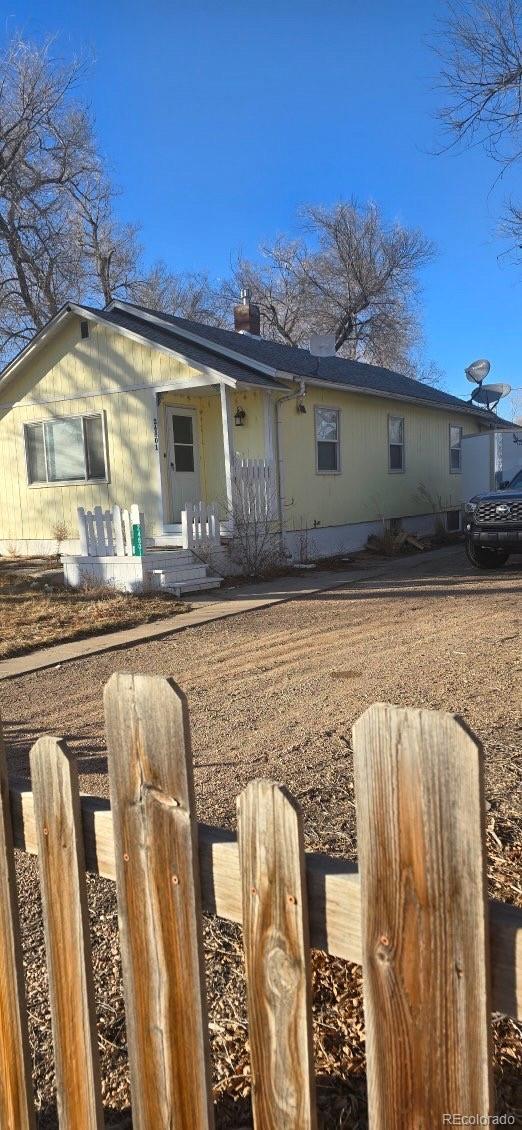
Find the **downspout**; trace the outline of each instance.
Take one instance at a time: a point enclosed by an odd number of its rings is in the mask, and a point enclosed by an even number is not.
[[[280,539],[281,551],[284,551],[283,499],[282,488],[283,484],[282,461],[280,435],[280,422],[279,407],[285,402],[297,399],[304,399],[306,396],[306,388],[305,381],[301,378],[298,390],[281,397],[276,400],[276,427],[275,431],[276,445],[276,456],[278,472],[277,502],[278,510],[278,519],[280,531]]]

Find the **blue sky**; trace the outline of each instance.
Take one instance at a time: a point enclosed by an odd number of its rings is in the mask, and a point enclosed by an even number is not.
[[[522,296],[522,268],[511,265],[495,232],[504,197],[522,193],[519,171],[492,189],[498,169],[480,149],[434,157],[439,138],[433,114],[440,97],[436,90],[438,62],[429,45],[445,4],[431,0],[365,0],[267,0],[257,4],[224,0],[125,1],[7,0],[0,32],[6,38],[17,30],[32,38],[58,32],[61,54],[86,53],[92,61],[80,91],[92,107],[101,148],[122,193],[118,204],[123,218],[140,221],[148,260],[162,258],[175,270],[207,270],[214,275],[224,274],[237,251],[254,257],[260,242],[280,231],[291,231],[297,206],[303,201],[330,203],[342,197],[378,201],[388,218],[419,226],[437,245],[438,257],[422,274],[426,351],[446,372],[447,387],[458,394],[469,395],[462,369],[475,357],[491,358],[492,378],[520,386],[520,304]]]

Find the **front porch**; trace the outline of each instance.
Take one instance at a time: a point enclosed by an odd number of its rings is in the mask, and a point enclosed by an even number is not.
[[[157,394],[159,477],[163,521],[161,532],[148,533],[147,545],[156,548],[187,548],[187,529],[191,524],[196,531],[195,542],[199,542],[197,514],[204,514],[203,525],[211,507],[219,540],[228,541],[232,535],[234,515],[248,513],[252,519],[276,518],[278,509],[276,463],[274,447],[275,407],[269,392],[255,389],[233,389],[223,383],[173,390],[166,390]]]

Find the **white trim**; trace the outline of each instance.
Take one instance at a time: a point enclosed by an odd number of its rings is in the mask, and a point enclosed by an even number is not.
[[[110,482],[106,417],[105,410],[94,412],[74,413],[70,415],[52,415],[43,419],[22,421],[22,437],[25,455],[26,485],[31,490],[36,489],[83,485],[106,485]],[[82,437],[85,473],[83,478],[63,480],[30,481],[30,474],[27,441],[27,429],[41,426],[44,446],[44,456],[47,476],[48,471],[47,462],[47,451],[45,435],[45,424],[66,422],[74,419],[80,419],[82,423]],[[85,428],[83,423],[85,419],[93,419],[101,417],[105,474],[104,477],[94,478],[87,475],[88,463]]]
[[[379,390],[368,387],[356,386],[310,377],[299,377],[283,370],[276,370],[276,379],[291,381],[295,384],[301,382],[319,388],[333,389],[339,393],[354,393],[374,397],[395,400],[449,413],[455,412],[467,415],[485,424],[489,424],[489,419],[479,413],[469,409],[465,403],[462,407],[452,404],[441,404],[421,398]],[[491,418],[491,428],[510,430],[513,424],[499,422],[497,418]]]
[[[42,345],[60,329],[62,321],[66,321],[70,315],[110,329],[131,340],[181,361],[190,367],[213,378],[211,384],[225,382],[236,388],[237,381],[214,368],[192,360],[182,353],[170,347],[151,341],[143,335],[111,322],[76,304],[69,304],[59,312],[11,362],[6,366],[0,379],[0,389],[7,385],[17,370],[29,357],[31,353]],[[0,406],[10,408],[16,404],[0,404]],[[249,384],[246,378],[242,383]],[[245,357],[241,361],[245,366]]]
[[[177,392],[181,394],[205,388],[218,390],[221,384],[225,383],[234,389],[237,385],[231,378],[224,378],[210,381],[204,380],[188,381],[184,382],[180,381],[158,384],[144,383],[123,388],[101,388],[96,390],[77,393],[71,395],[39,400],[31,400],[26,397],[10,403],[0,402],[0,408],[12,409],[21,406],[34,406],[38,407],[104,396],[123,395],[138,391],[150,391],[158,393],[165,392]]]
[[[167,466],[167,486],[170,502],[169,510],[171,515],[175,514],[177,507],[176,493],[179,488],[176,482],[176,476],[186,474],[194,474],[197,485],[195,489],[195,498],[192,502],[199,501],[201,494],[201,458],[200,460],[202,442],[200,414],[198,409],[184,405],[178,406],[167,403],[164,407],[164,414]],[[176,470],[175,461],[174,438],[172,420],[174,416],[187,416],[192,422],[192,443],[180,445],[191,447],[193,454],[193,470],[186,472]],[[182,497],[179,505],[180,517],[182,518],[184,506],[191,501],[190,498]]]
[[[454,424],[450,422],[449,425],[448,439],[449,443],[449,474],[462,474],[462,452],[463,430],[462,426]],[[452,428],[458,429],[460,432],[460,439],[458,448],[452,448],[451,434]],[[458,468],[453,468],[451,464],[452,462],[451,458],[452,450],[458,450],[460,456]]]
[[[341,409],[333,405],[313,404],[314,416],[315,465],[315,473],[322,476],[327,475],[338,475],[342,474],[341,444]],[[317,413],[320,411],[331,411],[337,413],[337,437],[336,441],[322,441],[317,439]],[[332,442],[336,443],[337,449],[337,467],[334,469],[319,469],[318,462],[318,442]]]
[[[189,341],[207,348],[215,349],[223,356],[237,361],[271,377],[275,377],[276,371],[274,367],[250,358],[245,355],[207,337],[203,337],[160,316],[143,310],[141,307],[126,303],[115,298],[106,309],[109,311],[115,308],[134,316],[168,329]]]
[[[220,390],[221,404],[224,459],[225,465],[225,476],[227,507],[228,513],[231,518],[233,509],[233,469],[234,447],[232,428],[232,417],[229,388],[223,383]]]
[[[404,416],[397,416],[388,412],[387,421],[388,455],[388,474],[402,474],[406,472],[406,429]],[[393,420],[400,420],[402,423],[402,444],[391,443],[390,436],[390,422]],[[402,464],[400,468],[391,468],[390,450],[390,446],[401,447]]]

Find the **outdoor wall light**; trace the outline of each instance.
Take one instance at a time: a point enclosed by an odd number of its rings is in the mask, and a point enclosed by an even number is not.
[[[234,421],[236,426],[243,426],[244,422],[246,418],[246,413],[244,409],[240,407],[238,407],[235,413],[234,417]]]
[[[301,414],[306,414],[307,411],[306,406],[303,401],[298,401],[297,404],[297,412]]]

